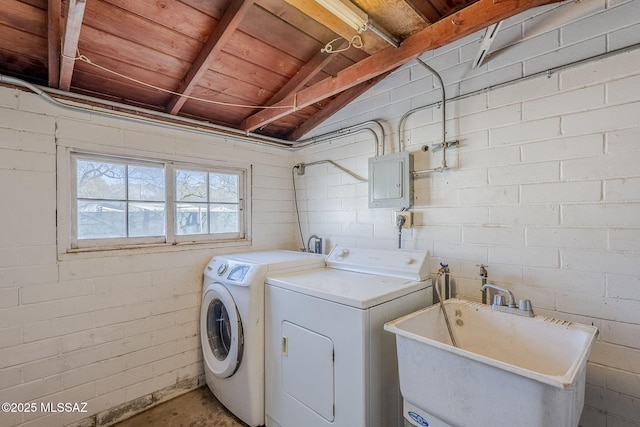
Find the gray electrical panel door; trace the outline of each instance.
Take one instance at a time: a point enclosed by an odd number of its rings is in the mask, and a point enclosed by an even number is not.
[[[412,181],[410,176],[412,167],[412,158],[408,151],[369,158],[368,167],[369,165],[369,202],[368,206],[371,208],[402,208],[411,206],[412,198]]]

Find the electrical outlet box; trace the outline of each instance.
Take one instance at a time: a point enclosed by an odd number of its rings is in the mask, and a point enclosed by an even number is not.
[[[411,228],[413,225],[413,212],[409,211],[393,211],[393,219],[392,217],[393,224],[396,228],[398,226],[397,219],[400,216],[404,217],[405,221],[402,227],[403,228]]]

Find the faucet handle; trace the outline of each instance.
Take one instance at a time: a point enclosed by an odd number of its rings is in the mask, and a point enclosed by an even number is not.
[[[518,306],[520,310],[525,311],[532,311],[532,304],[530,300],[526,299],[520,299],[519,302]]]
[[[504,295],[496,294],[493,299],[493,305],[498,306],[506,306]]]

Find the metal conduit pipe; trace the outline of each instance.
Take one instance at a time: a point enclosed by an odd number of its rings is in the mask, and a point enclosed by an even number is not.
[[[212,134],[242,141],[281,148],[297,149],[315,143],[346,136],[360,132],[368,131],[372,133],[375,141],[375,151],[377,156],[379,151],[380,141],[378,134],[370,125],[375,125],[379,128],[382,135],[382,147],[384,151],[384,129],[381,123],[374,120],[366,122],[304,140],[293,146],[293,142],[255,135],[234,129],[158,112],[152,112],[136,107],[132,107],[109,101],[100,101],[103,105],[130,110],[136,112],[144,113],[145,115],[152,114],[157,117],[185,123],[184,127],[176,123],[166,123],[152,120],[147,117],[133,117],[120,113],[87,109],[62,102],[50,96],[47,92],[51,92],[60,95],[87,102],[96,102],[92,98],[82,95],[69,93],[49,88],[45,89],[20,79],[0,74],[0,83],[5,83],[29,89],[51,105],[69,111],[93,114],[111,118],[116,117],[130,122],[152,124],[160,127],[173,129],[178,128],[208,135]],[[307,165],[328,162],[355,178],[363,182],[368,181],[330,160],[312,163]],[[205,126],[206,130],[192,128]]]
[[[433,172],[441,172],[448,169],[446,158],[447,141],[446,140],[446,99],[445,86],[443,80],[438,72],[419,58],[416,58],[416,61],[432,73],[437,79],[439,83],[441,91],[442,131],[442,143],[443,157],[441,167],[426,170],[414,171],[412,175],[416,176]],[[430,107],[429,104],[428,106],[424,106],[413,109],[405,113],[401,118],[398,127],[398,138],[399,144],[401,144],[405,122],[409,116],[416,112]]]
[[[304,171],[307,167],[325,163],[331,164],[342,171],[356,179],[362,182],[367,182],[367,179],[363,178],[331,160],[322,160],[309,163],[300,163],[294,166],[295,169],[298,169],[300,175],[304,174]]]
[[[383,125],[378,120],[371,120],[365,122],[327,133],[303,140],[293,144],[292,148],[303,148],[314,143],[322,142],[337,138],[345,137],[351,135],[361,132],[369,131],[373,134],[375,142],[375,155],[376,157],[380,155],[380,150],[384,155],[385,133]],[[373,128],[372,125],[378,128],[380,132],[381,138]]]
[[[99,100],[85,95],[62,91],[57,89],[38,86],[17,78],[0,74],[0,82],[29,89],[51,105],[69,111],[95,114],[103,117],[118,118],[131,122],[148,124],[171,129],[184,129],[207,135],[213,135],[280,148],[295,149],[302,148],[311,144],[366,131],[372,132],[375,142],[375,152],[378,156],[380,144],[384,154],[384,144],[385,134],[383,125],[378,121],[372,120],[297,142],[289,141],[255,134],[235,129],[161,112],[144,109],[139,107],[126,105],[106,100]],[[122,109],[134,113],[144,114],[145,117],[133,117],[124,112],[94,110],[73,105],[63,102],[51,96],[50,94],[84,102],[98,102],[106,107]],[[169,120],[175,123],[167,123],[155,120],[150,115],[162,120]],[[378,128],[380,135],[376,131],[372,125]]]
[[[0,74],[0,82],[22,87],[30,90],[41,97],[48,103],[59,108],[74,112],[89,113],[110,118],[117,118],[131,122],[148,124],[171,129],[187,129],[194,132],[209,135],[215,135],[238,140],[283,148],[289,148],[293,142],[245,132],[235,129],[160,112],[153,111],[105,100],[99,100],[84,95],[61,91],[56,89],[40,87],[20,79]],[[98,102],[106,107],[119,108],[148,116],[154,116],[159,119],[155,120],[151,117],[135,117],[122,112],[93,110],[65,103],[52,97],[49,93],[86,102]],[[181,123],[166,123],[159,120],[168,120]]]
[[[545,75],[550,76],[553,74],[575,66],[581,65],[613,56],[640,49],[640,42],[635,44],[618,49],[581,59],[546,70],[541,71],[500,83],[457,96],[450,99],[450,101],[454,101],[466,99],[481,93],[491,92],[490,91],[533,79]],[[398,135],[399,144],[402,144],[402,136],[404,123],[409,116],[418,111],[438,105],[439,101],[410,110],[404,114],[399,122]],[[438,171],[442,171],[441,167],[428,170],[414,172],[413,176]],[[448,146],[443,137],[443,149]],[[424,62],[420,61],[423,65],[427,65]],[[433,73],[439,77],[437,73]],[[444,101],[441,105],[445,105]],[[443,109],[443,117],[445,112]]]

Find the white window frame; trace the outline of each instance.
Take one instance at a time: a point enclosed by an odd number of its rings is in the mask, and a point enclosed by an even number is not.
[[[170,178],[172,180],[171,191],[166,192],[171,196],[171,222],[167,221],[167,223],[172,225],[171,230],[167,230],[167,235],[171,235],[174,242],[181,243],[195,243],[205,241],[216,241],[237,240],[243,238],[246,223],[243,219],[246,215],[244,212],[245,198],[243,195],[247,193],[241,190],[245,187],[246,175],[246,171],[236,169],[222,168],[208,168],[197,164],[177,163],[171,165]],[[184,235],[178,235],[175,230],[176,222],[175,215],[177,202],[175,199],[175,174],[176,170],[183,170],[198,171],[210,173],[221,173],[234,174],[238,175],[239,181],[238,187],[241,191],[238,208],[241,215],[239,223],[239,231],[235,233],[198,234]],[[211,238],[215,235],[215,239]]]
[[[251,195],[250,191],[251,165],[231,165],[212,161],[199,163],[187,161],[140,157],[134,155],[115,153],[101,153],[67,148],[58,152],[58,233],[59,253],[67,253],[148,247],[173,247],[190,244],[243,245],[250,244],[250,205]],[[77,194],[76,159],[84,159],[109,161],[126,164],[165,166],[165,236],[89,239],[77,239]],[[181,235],[176,234],[175,214],[176,210],[175,191],[175,172],[175,170],[195,170],[216,173],[226,173],[238,175],[239,199],[238,211],[240,216],[239,223],[239,231],[235,233],[224,233]],[[63,185],[68,191],[59,191]]]

